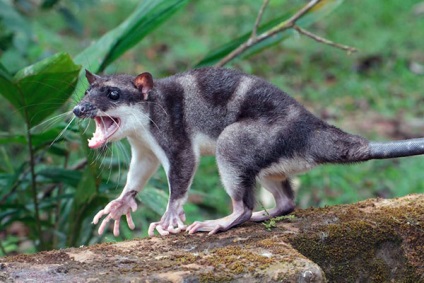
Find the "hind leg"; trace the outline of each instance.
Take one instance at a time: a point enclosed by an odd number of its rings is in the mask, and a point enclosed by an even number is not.
[[[211,234],[214,234],[220,231],[225,231],[233,227],[248,221],[251,217],[254,204],[254,178],[245,176],[234,174],[236,172],[236,168],[222,168],[227,166],[218,163],[218,165],[224,186],[232,201],[233,211],[230,215],[216,220],[209,220],[202,222],[196,221],[186,229],[191,234],[200,231],[207,231]]]
[[[191,234],[200,231],[208,231],[210,235],[220,231],[225,231],[233,227],[243,223],[250,219],[254,205],[255,175],[248,166],[243,166],[240,156],[242,156],[239,149],[243,148],[232,142],[237,133],[228,131],[226,132],[232,134],[225,138],[225,134],[221,136],[217,143],[217,148],[216,157],[219,171],[224,188],[231,198],[233,207],[233,212],[229,215],[219,219],[200,222],[196,221],[186,229]]]
[[[270,192],[273,196],[275,200],[275,207],[269,210],[265,210],[253,213],[250,220],[257,222],[267,220],[274,217],[288,214],[293,211],[295,207],[294,200],[294,195],[291,184],[289,179],[285,178],[278,178],[262,177],[260,180],[261,185]]]

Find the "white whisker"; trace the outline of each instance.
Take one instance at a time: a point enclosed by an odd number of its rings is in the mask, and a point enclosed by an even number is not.
[[[71,120],[59,134],[52,142],[50,145],[50,147],[58,140],[62,137],[62,136],[67,130],[72,123],[75,119],[76,117],[74,116]]]
[[[114,148],[112,145],[110,148],[111,154],[111,158],[109,160],[109,168],[108,166],[109,172],[108,176],[107,181],[108,184],[111,178],[112,172],[112,164],[114,156]]]
[[[85,135],[88,130],[91,120],[92,119],[88,120],[88,124],[87,122],[84,130],[82,134]]]
[[[121,181],[121,165],[120,154],[116,155],[118,156],[118,178],[117,183],[118,185]],[[121,142],[118,142],[117,144],[117,148],[120,148],[122,152],[124,152],[125,155],[125,152],[123,150],[123,146]]]
[[[60,114],[57,115],[50,118],[31,128],[31,133],[40,133],[44,132],[49,129],[59,121],[61,121],[65,120],[64,117],[69,116],[72,114],[72,111],[70,111]]]
[[[107,145],[105,151],[98,155],[98,159],[101,159],[101,162],[97,161],[97,163],[99,163],[100,168],[104,168],[105,167],[104,164],[106,156],[106,150],[108,150],[108,149]],[[96,177],[100,178],[101,176],[101,171],[100,169],[98,176]],[[110,180],[107,180],[107,184],[108,182]]]

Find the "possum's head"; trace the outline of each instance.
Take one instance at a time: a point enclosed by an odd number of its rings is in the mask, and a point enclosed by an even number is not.
[[[86,77],[90,85],[81,101],[74,107],[73,112],[79,118],[93,118],[97,127],[92,137],[88,142],[89,148],[100,148],[108,142],[119,140],[127,136],[131,131],[142,126],[144,122],[141,117],[146,116],[139,112],[143,111],[141,106],[143,101],[147,100],[153,87],[153,80],[150,73],[143,73],[135,77],[127,75],[120,75],[100,76],[93,74],[86,70]]]

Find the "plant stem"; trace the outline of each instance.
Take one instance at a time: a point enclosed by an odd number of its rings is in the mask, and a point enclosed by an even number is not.
[[[54,232],[55,232],[59,229],[60,221],[60,215],[62,202],[60,196],[62,195],[63,189],[63,184],[59,184],[57,193],[58,199],[55,209],[54,216],[55,214]],[[53,233],[52,247],[55,249],[58,248],[58,241],[59,241],[57,233]],[[64,168],[68,168],[68,164],[69,154],[65,154]]]
[[[262,5],[259,11],[253,28],[251,36],[252,40],[254,38],[256,38],[257,34],[257,30],[262,18],[264,12],[266,8],[269,3],[269,0],[264,0]]]
[[[39,206],[37,195],[38,194],[36,182],[35,165],[35,153],[33,147],[32,140],[32,136],[30,132],[29,123],[27,123],[27,131],[28,148],[30,156],[30,165],[31,183],[31,187],[34,206],[35,213],[36,231],[38,235],[40,241],[38,247],[41,251],[44,247],[44,243],[42,235],[41,223],[40,219]]]

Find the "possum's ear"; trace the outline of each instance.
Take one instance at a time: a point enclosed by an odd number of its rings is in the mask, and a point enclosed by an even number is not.
[[[94,83],[94,82],[100,78],[98,75],[93,74],[89,71],[86,68],[85,73],[86,71],[86,77],[90,85]]]
[[[151,74],[147,72],[144,72],[136,77],[133,82],[135,86],[143,95],[144,100],[147,100],[149,91],[153,88],[154,83],[153,82],[153,78]]]

